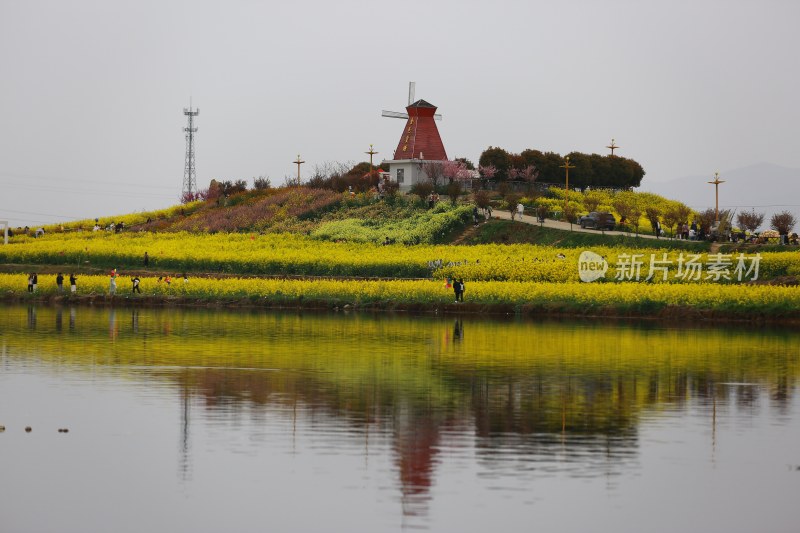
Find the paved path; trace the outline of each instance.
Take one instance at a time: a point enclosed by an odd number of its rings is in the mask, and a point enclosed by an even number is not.
[[[570,224],[565,222],[549,219],[545,219],[543,226],[549,228],[560,230],[593,233],[603,233],[607,235],[637,236],[641,238],[655,239],[656,237],[650,234],[642,233],[636,234],[632,232],[618,231],[609,231],[601,232],[601,230],[591,229],[583,229],[577,224]],[[515,218],[516,221],[520,221],[524,223],[535,225],[540,225],[537,218],[526,213],[521,219],[518,215]],[[492,217],[507,220],[512,220],[509,211],[497,209],[492,211]]]

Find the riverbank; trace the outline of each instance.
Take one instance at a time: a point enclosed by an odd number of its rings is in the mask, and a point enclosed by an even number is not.
[[[22,274],[0,274],[0,302],[17,304],[75,305],[118,307],[194,307],[387,311],[398,312],[443,314],[509,315],[547,318],[564,317],[613,319],[642,319],[686,323],[726,323],[730,322],[790,326],[800,325],[800,291],[797,287],[750,285],[611,283],[472,282],[467,284],[465,302],[454,303],[454,292],[440,281],[422,280],[249,279],[235,278],[220,279],[194,278],[187,283],[179,279],[169,284],[152,280],[143,281],[142,294],[132,294],[130,281],[120,277],[116,294],[109,295],[107,276],[83,276],[78,279],[78,294],[59,293],[54,283],[41,284],[36,294],[25,291],[26,276]]]

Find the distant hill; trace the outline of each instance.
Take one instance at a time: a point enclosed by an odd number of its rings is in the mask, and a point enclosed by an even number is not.
[[[800,220],[800,169],[783,167],[768,163],[759,163],[746,167],[720,172],[720,179],[726,182],[719,185],[719,195],[720,209],[731,209],[736,213],[752,209],[766,214],[763,230],[768,228],[770,218],[774,213],[787,210]],[[646,177],[639,190],[651,192],[682,202],[697,210],[715,207],[714,186],[706,182],[712,181],[714,177],[711,172],[710,175],[686,177],[664,182],[648,182]]]

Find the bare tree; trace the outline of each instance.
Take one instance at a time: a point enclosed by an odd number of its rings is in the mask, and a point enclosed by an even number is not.
[[[689,224],[689,218],[692,214],[692,210],[684,204],[680,203],[676,207],[676,213],[678,216],[678,222],[682,224]]]
[[[636,234],[638,235],[642,215],[642,211],[637,208],[634,208],[630,211],[629,216],[630,224],[632,225]]]
[[[719,210],[719,219],[717,219],[717,213],[715,209],[709,208],[699,213],[698,218],[701,229],[701,231],[713,239],[729,234],[732,224],[733,213],[729,210]]]
[[[612,204],[613,207],[620,216],[620,224],[625,224],[628,220],[633,221],[635,217],[633,215],[635,209],[636,211],[636,198],[634,194],[624,190],[623,192],[617,193],[614,198]],[[641,212],[639,211],[639,217],[641,217]]]
[[[382,188],[383,187],[384,196],[389,199],[394,199],[398,195],[399,189],[399,184],[388,179],[384,181]]]
[[[603,196],[597,191],[593,191],[584,192],[583,205],[589,212],[596,211],[603,198]]]
[[[571,224],[575,223],[577,216],[578,211],[577,206],[573,203],[568,203],[565,210],[564,215],[564,220]]]
[[[313,168],[313,176],[314,178],[318,177],[324,179],[329,179],[343,176],[349,172],[355,164],[353,161],[340,162],[336,161],[327,161],[315,164]]]
[[[484,190],[481,190],[474,193],[474,199],[477,206],[485,213],[490,204],[490,197],[488,192]]]
[[[463,189],[461,181],[455,180],[447,185],[447,194],[451,201],[454,206],[457,202],[461,194]]]
[[[253,179],[254,185],[254,190],[266,190],[272,187],[271,181],[269,177],[265,175],[263,175]]]
[[[713,208],[709,208],[702,211],[698,214],[697,220],[700,227],[700,231],[704,234],[708,235],[710,231],[716,220],[716,212]]]
[[[302,180],[298,176],[288,175],[284,175],[284,187],[297,187],[302,185]]]
[[[439,187],[444,176],[443,171],[443,166],[441,162],[429,161],[421,164],[421,169],[425,174],[435,189]]]
[[[663,218],[663,223],[670,232],[674,238],[675,235],[675,228],[681,221],[681,214],[676,206],[670,206],[664,211]]]
[[[503,196],[508,205],[512,220],[516,220],[515,219],[517,212],[517,206],[521,197],[520,193],[513,192],[509,192]]]
[[[750,212],[742,212],[737,215],[737,225],[741,228],[754,232],[764,223],[765,213],[756,213],[752,207]]]
[[[772,229],[776,230],[781,235],[788,235],[796,224],[796,218],[789,211],[783,211],[773,215],[770,222]]]
[[[433,184],[428,181],[424,181],[422,182],[418,182],[413,185],[410,190],[411,194],[417,195],[423,203],[426,201],[433,191]]]
[[[654,206],[647,206],[645,209],[645,215],[650,222],[651,226],[653,229],[654,234],[658,237],[660,233],[659,230],[660,223],[659,221],[661,213],[660,209]]]

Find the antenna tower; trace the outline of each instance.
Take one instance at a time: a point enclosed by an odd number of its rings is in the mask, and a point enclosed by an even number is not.
[[[193,109],[190,102],[190,108],[183,108],[183,114],[188,117],[188,126],[184,128],[186,143],[185,168],[184,173],[182,191],[182,199],[186,198],[197,193],[195,158],[194,135],[198,130],[194,125],[194,117],[199,116],[199,109]]]

